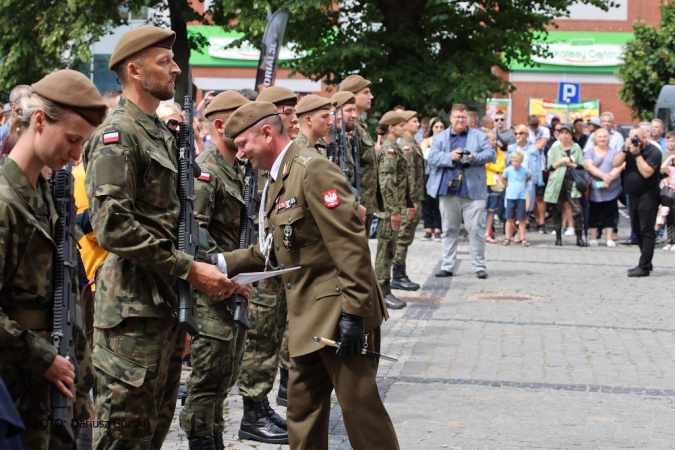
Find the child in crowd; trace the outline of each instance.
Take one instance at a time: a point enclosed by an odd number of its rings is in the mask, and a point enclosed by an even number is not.
[[[495,149],[497,155],[495,163],[485,163],[487,179],[487,188],[488,194],[486,204],[485,238],[487,243],[497,243],[494,238],[493,221],[495,212],[500,198],[500,193],[505,189],[501,181],[501,174],[505,168],[505,154],[497,145],[497,134],[494,130],[489,130],[485,133],[488,137],[490,145]]]
[[[518,220],[518,236],[513,243],[520,243],[528,248],[531,244],[525,239],[526,225],[526,185],[532,177],[530,171],[526,168],[522,166],[524,156],[523,152],[519,150],[514,150],[510,157],[511,166],[507,167],[502,176],[502,181],[506,188],[506,208],[505,215],[507,220],[506,227],[506,236],[501,245],[510,245],[510,239],[515,232],[516,226],[515,222]]]

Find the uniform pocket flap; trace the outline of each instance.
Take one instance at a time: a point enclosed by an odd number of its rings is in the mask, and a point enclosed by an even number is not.
[[[161,153],[160,150],[149,148],[147,151],[148,156],[153,160],[165,168],[173,172],[178,173],[176,168],[169,158]]]
[[[343,289],[343,287],[339,279],[338,274],[328,279],[318,282],[313,285],[314,293],[316,299],[319,300],[323,298],[334,296],[341,296]]]
[[[199,332],[200,336],[204,336],[215,339],[225,341],[230,341],[233,336],[232,323],[228,323],[206,317],[199,320]]]
[[[120,381],[133,387],[140,387],[143,383],[148,369],[139,363],[123,357],[106,348],[96,345],[92,353],[93,366],[100,370],[110,377]]]

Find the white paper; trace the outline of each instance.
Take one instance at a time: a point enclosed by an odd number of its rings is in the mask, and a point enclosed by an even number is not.
[[[292,268],[262,272],[244,273],[237,274],[234,278],[230,279],[239,285],[243,285],[256,282],[257,281],[272,277],[296,270],[302,268],[299,266]]]

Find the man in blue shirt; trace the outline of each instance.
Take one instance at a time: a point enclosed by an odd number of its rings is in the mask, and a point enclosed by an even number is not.
[[[657,142],[660,148],[661,152],[666,151],[665,137],[663,137],[664,131],[664,124],[662,120],[658,119],[653,119],[651,122],[651,140]]]
[[[485,234],[481,224],[481,220],[487,196],[485,163],[495,162],[496,152],[490,145],[487,136],[479,130],[468,127],[468,111],[464,104],[454,104],[450,114],[451,127],[435,136],[428,158],[431,169],[426,192],[433,198],[439,198],[442,227],[442,257],[441,270],[435,274],[439,277],[452,276],[457,252],[457,246],[462,220],[469,235],[471,262],[473,270],[477,277],[483,279],[488,277],[485,265]],[[463,156],[467,164],[462,163]]]

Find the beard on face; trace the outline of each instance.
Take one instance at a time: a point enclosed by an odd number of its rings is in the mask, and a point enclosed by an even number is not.
[[[164,84],[160,81],[156,79],[152,78],[148,76],[147,72],[144,72],[145,76],[143,82],[143,90],[151,95],[156,98],[162,101],[173,99],[175,95],[175,90],[169,84]]]

